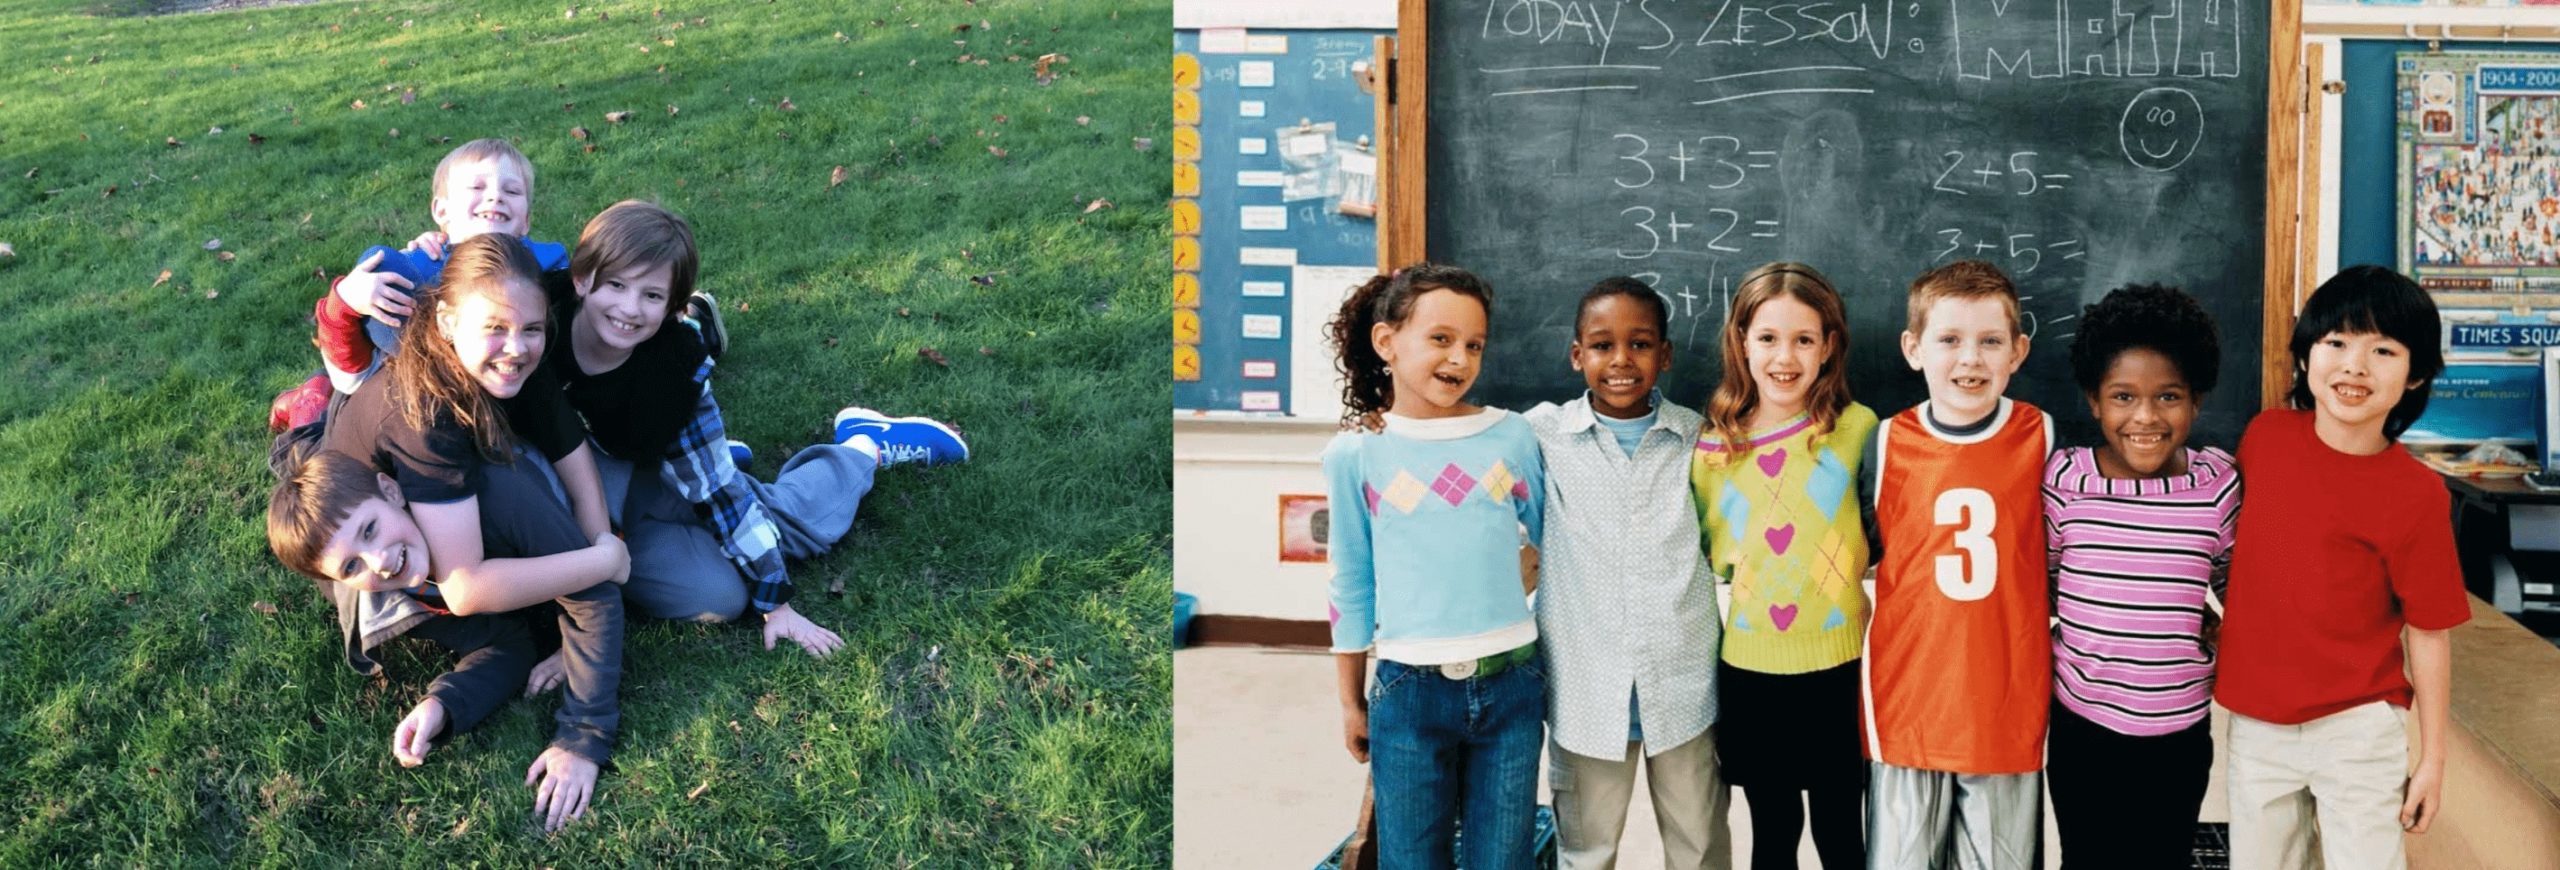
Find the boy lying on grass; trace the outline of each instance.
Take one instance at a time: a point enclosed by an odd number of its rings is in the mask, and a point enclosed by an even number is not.
[[[390,477],[337,450],[316,450],[285,474],[271,497],[267,528],[271,549],[288,568],[314,579],[337,608],[348,664],[369,676],[383,671],[367,654],[394,636],[407,635],[433,641],[460,657],[453,669],[435,678],[420,700],[392,731],[391,754],[405,767],[420,766],[439,738],[469,730],[522,688],[542,651],[540,633],[551,616],[549,603],[509,612],[464,615],[451,612],[432,576],[426,538],[410,515],[400,488]],[[589,544],[541,462],[485,465],[480,492],[484,559],[542,563],[583,558]],[[606,695],[606,721],[573,714],[576,704],[563,703],[556,735],[528,772],[527,786],[538,786],[534,811],[551,831],[585,814],[599,768],[609,757],[618,706]],[[628,561],[624,561],[613,582],[628,579]],[[585,642],[573,632],[568,642]]]

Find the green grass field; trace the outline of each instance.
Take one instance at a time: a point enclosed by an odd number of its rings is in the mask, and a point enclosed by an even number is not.
[[[505,866],[741,863],[961,866],[1157,866],[1170,861],[1170,502],[1165,201],[1169,8],[1163,0],[868,2],[846,12],[764,2],[462,3],[403,0],[160,16],[148,2],[0,2],[0,244],[0,455],[0,864],[471,863]],[[654,198],[692,220],[734,339],[717,385],[734,435],[753,444],[766,474],[850,402],[956,421],[978,454],[967,466],[885,472],[839,552],[794,568],[801,609],[848,640],[835,659],[764,649],[751,627],[636,624],[628,648],[621,747],[586,821],[548,838],[535,827],[523,770],[544,745],[556,696],[512,705],[411,771],[390,759],[388,732],[446,659],[423,642],[395,641],[387,684],[361,678],[340,663],[328,605],[264,548],[266,401],[316,369],[308,314],[324,283],[364,248],[426,231],[429,172],[445,150],[484,135],[511,138],[536,164],[532,236],[569,243],[588,217],[619,198]],[[1054,52],[1051,82],[1035,80],[1035,59]]]

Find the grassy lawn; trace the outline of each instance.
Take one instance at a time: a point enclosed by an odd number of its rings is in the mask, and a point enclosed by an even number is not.
[[[1163,142],[1170,6],[1163,0],[865,2],[846,12],[760,2],[464,3],[393,0],[157,16],[152,2],[0,1],[0,240],[0,483],[0,864],[392,863],[1156,866],[1170,861],[1170,493],[1165,261],[1168,183]],[[978,454],[967,466],[885,472],[838,552],[794,568],[801,609],[848,640],[833,660],[765,649],[750,627],[637,624],[629,641],[621,747],[586,821],[550,838],[535,829],[523,771],[544,744],[556,698],[513,704],[412,771],[390,759],[388,732],[446,659],[423,642],[394,642],[388,683],[363,679],[339,662],[329,606],[265,552],[266,400],[314,371],[310,304],[361,249],[426,231],[429,171],[452,146],[483,135],[511,138],[534,162],[533,237],[562,243],[611,201],[652,197],[692,220],[734,339],[718,385],[734,436],[753,444],[766,475],[848,402],[956,421]],[[1041,84],[1033,64],[1063,54]]]

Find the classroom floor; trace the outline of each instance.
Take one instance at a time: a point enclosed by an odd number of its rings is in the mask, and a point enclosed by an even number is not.
[[[1187,648],[1175,652],[1174,731],[1175,867],[1310,868],[1325,859],[1349,831],[1359,806],[1365,771],[1341,746],[1332,657],[1324,652],[1241,647]],[[1662,853],[1647,800],[1634,800],[1620,852],[1620,866],[1633,870],[1662,866]],[[2225,822],[2221,746],[2228,722],[2218,707],[2215,712],[2217,755],[2201,821]],[[1736,791],[1730,823],[1735,839],[1735,866],[1748,866],[1751,849],[1747,807]],[[2060,852],[2047,812],[2046,865],[2058,868]],[[1809,837],[1796,845],[1801,867],[1819,867]],[[1548,800],[1541,775],[1541,801]]]

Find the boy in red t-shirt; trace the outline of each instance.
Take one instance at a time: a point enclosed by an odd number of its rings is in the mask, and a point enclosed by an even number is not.
[[[2430,298],[2411,280],[2382,267],[2359,266],[2332,277],[2309,298],[2291,336],[2295,373],[2286,410],[2265,411],[2247,428],[2238,457],[2250,485],[2239,514],[2215,698],[2233,714],[2228,747],[2232,861],[2234,867],[2405,868],[2402,833],[2423,833],[2437,815],[2444,769],[2450,665],[2449,630],[2470,615],[2448,519],[2448,493],[2440,479],[2395,442],[2423,412],[2433,378],[2443,370],[2439,316]],[[2407,765],[2408,740],[2399,714],[2414,698],[2422,749],[2414,774]],[[2321,857],[2311,859],[2315,817]]]

